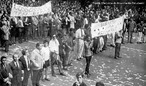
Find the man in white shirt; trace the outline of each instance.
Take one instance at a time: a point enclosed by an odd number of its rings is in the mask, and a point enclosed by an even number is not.
[[[75,27],[75,22],[76,22],[74,17],[71,12],[69,16],[70,22],[70,29],[73,29],[74,31]]]
[[[43,82],[44,80],[51,81],[47,78],[48,66],[50,66],[50,50],[48,44],[49,46],[49,42],[47,40],[43,40],[45,41],[42,43],[44,43],[44,47],[42,47],[41,51],[42,51],[44,62],[43,69],[44,67],[44,72],[45,74],[43,76]]]
[[[23,32],[24,28],[23,22],[21,17],[18,17],[17,28],[18,26],[19,36],[19,42],[22,43],[23,36]]]
[[[64,74],[63,73],[61,69],[61,63],[59,55],[59,45],[60,45],[56,37],[56,35],[53,35],[53,36],[49,43],[50,52],[51,62],[51,66],[52,76],[56,77],[54,69],[54,64],[57,64],[59,71],[60,75],[66,75]]]
[[[83,54],[84,46],[84,35],[85,37],[84,29],[83,28],[79,28],[76,32],[75,35],[76,35],[77,49],[77,60],[81,60],[79,59],[83,58]]]

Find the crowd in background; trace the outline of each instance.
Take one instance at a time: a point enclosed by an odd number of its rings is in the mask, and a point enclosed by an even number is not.
[[[95,54],[107,49],[107,45],[110,45],[108,41],[109,40],[111,40],[111,46],[116,47],[117,41],[115,41],[116,37],[116,33],[111,33],[113,34],[97,37],[92,39],[90,38],[91,34],[90,31],[92,22],[93,23],[95,23],[102,22],[114,19],[124,15],[126,16],[124,22],[121,39],[122,37],[122,42],[118,44],[124,43],[134,43],[133,42],[133,33],[137,33],[138,34],[137,39],[137,43],[145,43],[146,41],[146,7],[133,6],[129,8],[128,6],[105,5],[100,5],[93,3],[90,4],[84,7],[77,1],[62,1],[52,2],[52,13],[41,15],[29,17],[11,17],[10,14],[12,3],[12,1],[7,2],[3,0],[1,3],[0,18],[0,44],[3,49],[7,52],[9,51],[9,45],[26,42],[30,40],[38,40],[42,39],[44,40],[48,38],[50,42],[43,42],[49,44],[47,45],[51,45],[51,41],[52,42],[52,46],[56,47],[57,46],[59,47],[59,51],[57,51],[56,55],[58,55],[62,58],[62,62],[57,61],[59,69],[60,69],[61,62],[62,63],[63,67],[63,69],[67,69],[67,65],[71,65],[73,59],[73,55],[74,55],[78,55],[76,57],[77,60],[83,59],[81,58],[86,57],[87,65],[85,71],[85,73],[88,77],[89,73],[89,67],[92,56],[91,50],[94,54]],[[41,1],[37,0],[28,1],[21,3],[21,0],[17,3],[26,6],[39,6],[47,2],[44,1],[42,3]],[[40,44],[37,44],[35,48],[38,48],[31,53],[37,54],[35,53],[40,51]],[[40,74],[42,70],[36,69],[40,71],[32,71],[36,74]],[[17,55],[13,55],[13,60],[17,60],[18,56]],[[128,41],[126,42],[125,39],[125,34],[128,34]],[[54,45],[54,41],[58,40],[57,45]],[[61,70],[59,70],[61,75],[65,75],[61,72]],[[85,47],[85,55],[84,53],[83,55],[84,49]],[[25,56],[26,54],[26,50],[24,54]],[[35,82],[33,82],[37,84],[39,83]],[[75,53],[75,52],[72,51],[76,51],[76,54]],[[42,64],[44,63],[40,63],[38,64]],[[36,76],[34,76],[35,80]],[[55,76],[54,74],[51,75]],[[52,65],[51,68],[53,68]],[[40,77],[42,76],[37,76]],[[85,86],[87,85],[82,85]]]

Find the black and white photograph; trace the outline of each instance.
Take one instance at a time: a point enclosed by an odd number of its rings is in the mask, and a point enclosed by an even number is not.
[[[146,86],[146,0],[0,0],[0,86]]]

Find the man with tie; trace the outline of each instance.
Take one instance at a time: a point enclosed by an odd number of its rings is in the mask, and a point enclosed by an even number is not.
[[[22,82],[22,86],[27,86],[28,85],[28,81],[30,74],[30,62],[29,53],[28,49],[23,49],[22,51],[22,55],[19,60],[22,64],[23,68],[22,70],[24,70],[24,78]]]
[[[7,63],[7,57],[3,56],[1,57],[0,70],[0,86],[9,86],[11,84],[10,80],[13,76],[12,77],[12,72],[8,64]]]
[[[23,69],[22,63],[19,61],[19,57],[18,53],[14,53],[13,57],[13,61],[9,64],[12,71],[13,78],[12,79],[12,85],[10,86],[21,86],[22,84],[24,72],[22,69]]]

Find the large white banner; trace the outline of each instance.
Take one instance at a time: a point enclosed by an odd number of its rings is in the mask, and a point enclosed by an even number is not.
[[[103,22],[96,23],[92,23],[91,26],[91,34],[92,38],[97,37],[104,35],[110,34],[121,30],[123,28],[124,18],[123,16],[112,20],[111,20]]]
[[[49,2],[41,6],[37,7],[30,7],[19,5],[15,3],[13,3],[10,16],[35,16],[44,14],[52,12],[51,3],[52,2]]]

